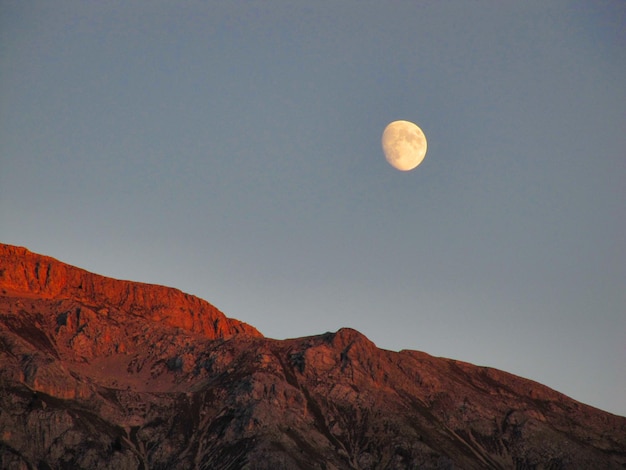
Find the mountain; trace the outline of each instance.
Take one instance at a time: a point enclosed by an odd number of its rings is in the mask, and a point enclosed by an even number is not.
[[[383,351],[352,328],[305,338],[278,340],[263,337],[254,327],[228,317],[205,301],[171,288],[106,278],[14,246],[0,244],[0,467],[4,469],[406,469],[626,469],[626,419],[580,403],[540,384],[501,371],[413,351]]]

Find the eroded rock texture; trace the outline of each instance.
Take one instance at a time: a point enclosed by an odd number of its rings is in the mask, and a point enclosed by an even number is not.
[[[392,352],[379,349],[359,332],[349,329],[311,337],[279,341],[262,337],[252,326],[227,318],[207,302],[173,289],[104,278],[13,246],[0,245],[0,469],[117,469],[472,469],[495,468],[536,469],[626,469],[626,419],[589,407],[537,383],[507,373],[413,351]]]

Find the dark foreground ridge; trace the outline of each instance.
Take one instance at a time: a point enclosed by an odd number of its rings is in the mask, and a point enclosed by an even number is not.
[[[102,277],[14,246],[0,245],[0,469],[421,469],[626,469],[626,419],[575,401],[540,384],[504,372],[413,351],[390,352],[378,348],[359,332],[348,329],[316,336],[280,341],[262,337],[253,327],[226,317],[209,303],[174,289]]]

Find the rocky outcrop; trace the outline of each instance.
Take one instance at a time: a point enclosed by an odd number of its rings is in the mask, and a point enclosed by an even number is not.
[[[260,336],[255,330],[215,313],[223,329],[208,330],[195,326],[203,323],[172,321],[175,316],[162,306],[191,298],[185,309],[204,302],[166,288],[109,280],[95,286],[99,277],[17,248],[4,248],[14,254],[2,257],[0,289],[0,468],[23,469],[99,468],[132,469],[484,469],[609,469],[626,468],[626,419],[586,406],[542,385],[507,373],[414,351],[393,352],[379,349],[359,332],[349,329],[310,337],[279,341]],[[211,309],[205,305],[202,315],[210,315]],[[125,297],[119,291],[134,292]]]
[[[44,299],[70,299],[101,310],[111,308],[156,322],[202,334],[209,338],[221,338],[239,334],[262,336],[256,329],[242,322],[228,318],[216,308],[204,300],[169,287],[117,280],[94,274],[58,261],[52,258],[32,253],[25,248],[0,244],[0,284],[5,292],[18,295],[32,296]]]

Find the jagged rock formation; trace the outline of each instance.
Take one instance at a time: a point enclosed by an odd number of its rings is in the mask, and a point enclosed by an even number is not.
[[[228,318],[206,302],[173,289],[104,278],[16,247],[0,245],[0,469],[112,468],[121,469],[453,469],[511,468],[522,469],[595,469],[626,468],[626,419],[589,407],[537,383],[504,372],[413,351],[392,352],[379,349],[359,332],[349,329],[311,337],[279,341],[262,337],[253,327]]]

